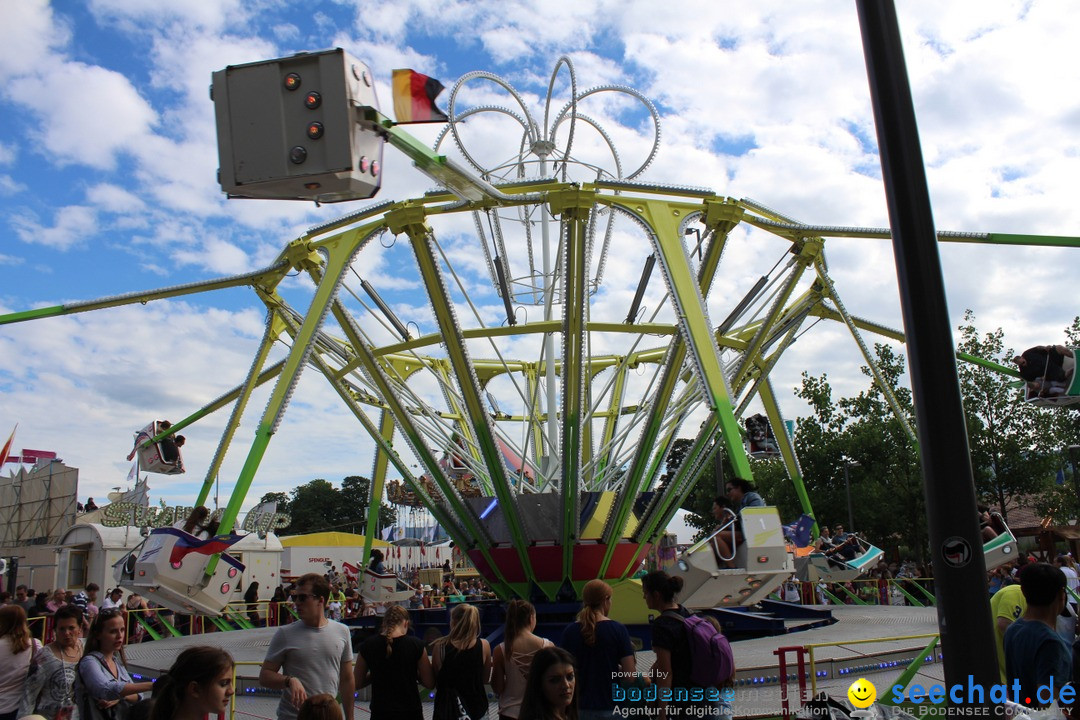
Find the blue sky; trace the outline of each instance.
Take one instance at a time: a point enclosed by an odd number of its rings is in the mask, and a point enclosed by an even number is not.
[[[214,180],[217,163],[209,73],[229,65],[340,45],[372,67],[384,112],[390,113],[390,70],[407,66],[438,78],[449,88],[466,72],[485,69],[507,79],[539,113],[555,61],[564,54],[574,59],[579,87],[616,83],[635,87],[653,100],[662,115],[662,148],[643,180],[711,188],[734,197],[750,197],[810,224],[887,225],[855,8],[847,2],[676,3],[659,13],[651,2],[455,2],[348,0],[302,4],[273,0],[215,2],[95,0],[58,3],[0,0],[5,19],[0,38],[0,313],[244,272],[264,265],[304,229],[362,206],[226,200]],[[938,229],[1079,235],[1080,212],[1074,193],[1080,170],[1080,62],[1076,42],[1080,11],[1069,5],[995,0],[988,2],[901,2],[900,15]],[[234,291],[6,327],[0,330],[0,433],[19,423],[16,447],[51,449],[82,470],[83,495],[102,495],[125,478],[131,433],[155,417],[182,417],[241,380],[261,331],[263,308],[248,291]],[[1058,340],[1078,310],[1067,301],[1080,266],[1073,251],[949,245],[942,250],[953,320],[970,307],[986,330],[1002,326],[1012,347]],[[315,478],[370,472],[371,446],[327,392],[305,379],[285,426],[274,442],[249,500]],[[901,326],[890,246],[878,241],[844,241],[830,244],[830,267],[851,312],[896,327]],[[800,340],[774,378],[788,416],[802,412],[790,395],[801,371],[827,372],[840,393],[861,387],[857,351],[838,328],[820,326]],[[391,252],[370,268],[370,278],[404,318],[427,330],[431,320],[407,259]],[[154,491],[172,502],[190,501],[216,445],[222,418],[189,433],[188,476],[150,481]],[[648,116],[635,104],[602,106],[627,162],[644,157]],[[748,239],[726,257],[732,288],[746,287],[775,261],[776,253]],[[432,184],[388,148],[383,200],[417,196]],[[632,292],[641,264],[611,260],[607,285]],[[462,106],[491,102],[492,87],[474,84],[462,88]],[[285,291],[299,306],[308,291],[298,283]],[[416,134],[433,141],[435,128],[421,128]],[[562,75],[555,105],[566,99]]]

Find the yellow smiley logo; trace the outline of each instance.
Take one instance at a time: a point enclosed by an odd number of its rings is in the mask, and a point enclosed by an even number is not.
[[[864,678],[858,678],[849,688],[847,694],[849,700],[854,707],[861,709],[867,708],[875,702],[876,698],[876,689],[874,685]]]

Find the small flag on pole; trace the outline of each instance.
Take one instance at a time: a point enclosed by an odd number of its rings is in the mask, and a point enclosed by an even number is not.
[[[409,69],[395,69],[392,76],[392,92],[395,116],[398,124],[448,121],[448,117],[435,106],[435,99],[445,88],[438,80]]]
[[[17,429],[17,423],[4,446],[0,450],[0,466],[2,466],[7,460],[10,454],[15,433]]]

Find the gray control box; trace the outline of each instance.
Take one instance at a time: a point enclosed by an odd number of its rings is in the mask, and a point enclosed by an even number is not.
[[[231,197],[308,200],[327,203],[373,197],[381,186],[383,140],[374,129],[357,124],[357,107],[379,107],[370,69],[341,48],[228,67],[213,74],[211,96],[214,101],[219,153],[219,181],[224,192]]]

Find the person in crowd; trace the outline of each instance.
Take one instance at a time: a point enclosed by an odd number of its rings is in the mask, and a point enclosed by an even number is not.
[[[201,720],[209,716],[227,717],[230,702],[235,692],[233,684],[234,662],[230,654],[223,649],[207,646],[195,646],[182,651],[165,675],[158,680],[154,692],[154,699],[149,720]]]
[[[81,645],[83,614],[76,606],[65,606],[54,615],[54,641],[36,652],[32,661],[19,708],[19,717],[32,714],[38,714],[50,719],[70,716],[70,720],[78,720],[78,713],[74,711],[74,685],[78,663],[83,655]]]
[[[90,620],[99,613],[96,605],[97,597],[100,587],[95,583],[91,582],[85,586],[85,588],[74,596],[71,602],[82,610],[85,617]]]
[[[101,608],[103,610],[121,608],[123,607],[123,603],[122,599],[123,591],[119,586],[111,590],[103,601]]]
[[[92,512],[98,510],[98,507],[94,501],[93,497],[89,497],[84,507],[87,513]]]
[[[260,626],[263,623],[258,610],[258,595],[259,583],[256,581],[252,581],[245,592],[244,597],[244,602],[246,606],[248,618],[251,623],[256,626]]]
[[[602,580],[595,579],[587,582],[582,591],[582,607],[573,623],[564,630],[559,646],[571,653],[577,659],[579,692],[579,717],[583,720],[594,720],[611,717],[615,708],[612,693],[613,683],[630,684],[637,674],[636,659],[628,631],[622,624],[609,618],[613,594],[612,587]]]
[[[325,693],[306,698],[298,713],[298,720],[343,720],[341,706],[332,695]]]
[[[150,617],[150,609],[146,599],[136,593],[132,592],[125,602],[124,608],[127,620],[127,636],[130,644],[140,643],[146,631],[137,619],[141,619],[149,623]]]
[[[574,657],[564,649],[556,647],[549,647],[541,650],[534,656],[518,720],[578,720],[578,703],[577,682]]]
[[[386,569],[384,561],[384,555],[380,549],[373,549],[369,563],[369,569],[376,574],[386,574]]]
[[[399,606],[391,606],[384,615],[379,633],[368,638],[361,645],[355,667],[355,687],[360,688],[372,685],[371,720],[421,720],[424,716],[417,685],[430,689],[435,688],[435,677],[423,641],[409,633],[410,618],[407,610]]]
[[[343,624],[327,620],[325,611],[331,588],[322,575],[311,573],[299,577],[293,597],[300,621],[280,626],[272,638],[259,674],[259,682],[263,687],[284,690],[277,711],[277,720],[295,720],[299,708],[309,694],[329,693],[347,699],[343,706],[345,720],[354,720],[354,696],[353,656],[349,630]]]
[[[329,602],[332,603],[336,602],[340,604],[341,608],[343,609],[347,600],[345,593],[340,586],[333,582],[331,582],[331,593],[329,597]]]
[[[34,604],[34,598],[29,594],[29,590],[26,585],[21,584],[16,587],[15,596],[12,602],[17,605],[23,608],[24,612],[30,617],[30,611]]]
[[[1027,606],[1020,584],[1012,584],[1003,587],[991,597],[990,602],[991,613],[994,623],[994,634],[996,644],[1000,679],[1003,684],[1006,680],[1006,660],[1004,646],[1004,636],[1009,626],[1023,615]]]
[[[656,657],[652,671],[652,681],[662,688],[691,688],[700,687],[691,679],[691,656],[687,631],[683,620],[691,614],[687,609],[678,603],[676,597],[683,587],[683,578],[658,570],[649,573],[642,578],[643,595],[648,608],[660,614],[652,620],[653,647]],[[671,702],[666,705],[667,718],[698,717],[703,715],[730,716],[730,707],[718,707],[718,703],[705,700],[699,702]]]
[[[141,693],[149,693],[152,689],[152,682],[134,682],[126,666],[126,657],[124,652],[125,622],[121,610],[101,611],[90,625],[82,659],[79,663],[76,681],[76,702],[81,720],[125,720],[132,705],[142,699]]]
[[[423,607],[424,603],[424,595],[421,588],[417,587],[413,595],[408,599],[410,609],[419,609]]]
[[[1038,688],[1045,686],[1060,688],[1072,679],[1072,666],[1071,647],[1056,633],[1056,621],[1066,604],[1066,578],[1059,568],[1047,563],[1036,563],[1025,566],[1020,575],[1020,584],[1028,606],[1022,617],[1011,624],[1005,633],[1004,644],[1007,683],[1011,686],[1018,680],[1020,688],[1019,698],[1031,707],[1039,707],[1046,702],[1040,702],[1037,692]]]
[[[535,608],[526,600],[515,598],[507,604],[503,641],[493,651],[493,667],[491,683],[493,689],[499,697],[499,715],[502,720],[514,720],[518,718],[531,663],[536,652],[542,648],[552,646],[551,642],[534,634],[536,623]]]
[[[492,664],[491,650],[487,640],[480,638],[479,612],[475,606],[463,603],[454,607],[450,615],[450,632],[432,645],[433,667],[436,679],[436,687],[434,720],[458,720],[457,708],[460,704],[470,720],[480,720],[487,715],[488,701],[484,686],[491,674]]]
[[[67,604],[66,597],[66,591],[62,588],[56,588],[53,592],[50,600],[46,603],[46,607],[50,613],[54,613],[62,607]]]
[[[25,611],[19,605],[7,604],[0,608],[0,720],[13,720],[17,717],[24,686],[32,659],[41,646],[39,642],[31,636]]]
[[[35,595],[33,606],[27,614],[30,621],[32,635],[42,642],[45,638],[46,623],[45,618],[53,614],[48,609],[47,605],[49,598],[48,593],[40,592]]]
[[[794,576],[790,576],[782,585],[782,598],[784,602],[798,604],[801,602],[801,595],[798,581]]]

